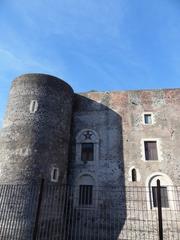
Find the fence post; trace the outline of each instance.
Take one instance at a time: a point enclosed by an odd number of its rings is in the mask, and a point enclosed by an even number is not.
[[[35,224],[33,234],[33,240],[36,240],[37,237],[38,227],[40,216],[40,212],[42,199],[43,193],[44,183],[44,179],[41,179],[40,190],[39,189],[38,204],[36,213]]]
[[[160,181],[158,178],[157,183],[157,200],[158,210],[158,214],[159,230],[159,240],[163,240],[163,230],[162,215],[162,209],[161,194],[161,188]]]

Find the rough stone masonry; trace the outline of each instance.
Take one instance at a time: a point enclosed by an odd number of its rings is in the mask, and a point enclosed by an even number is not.
[[[94,190],[101,188],[106,189],[116,189],[122,192],[121,197],[116,194],[109,196],[109,201],[115,205],[127,199],[133,197],[126,194],[126,186],[134,188],[138,186],[144,187],[148,190],[144,194],[146,208],[153,211],[154,207],[152,188],[158,177],[167,191],[166,202],[174,199],[168,190],[169,186],[179,186],[180,180],[180,89],[143,90],[133,91],[91,92],[76,94],[70,86],[60,79],[44,74],[25,74],[15,79],[10,90],[9,99],[4,120],[3,127],[0,131],[0,184],[37,184],[42,177],[50,184],[60,185],[64,184],[75,185],[77,190],[73,204],[77,208],[80,204],[97,207],[103,204],[104,199],[98,200]],[[89,200],[79,199],[81,190],[81,196],[89,188]],[[29,225],[24,231],[24,239],[28,239]],[[121,214],[128,219],[128,211],[126,210]],[[168,208],[173,209],[178,206],[169,203]],[[20,213],[26,212],[26,205]],[[24,200],[24,194],[22,190],[22,197]]]

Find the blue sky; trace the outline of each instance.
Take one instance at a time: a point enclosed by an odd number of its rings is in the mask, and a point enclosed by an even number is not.
[[[0,0],[0,27],[1,31],[0,38],[0,127],[1,124],[11,82],[16,77],[24,73],[35,72],[47,73],[62,78],[72,86],[76,92],[82,92],[90,90],[96,90],[101,91],[114,90],[167,88],[180,87],[180,0],[134,0],[33,0],[29,1],[21,0]]]

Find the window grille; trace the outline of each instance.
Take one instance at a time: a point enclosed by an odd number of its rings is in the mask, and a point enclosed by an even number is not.
[[[92,205],[92,194],[93,186],[91,185],[80,185],[79,188],[79,205]]]

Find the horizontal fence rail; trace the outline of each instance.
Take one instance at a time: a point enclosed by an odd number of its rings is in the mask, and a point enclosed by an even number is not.
[[[104,187],[96,187],[89,185],[72,186],[41,183],[36,185],[0,185],[0,239],[7,240],[80,240],[151,240],[161,240],[159,236],[158,197],[156,187],[150,189],[145,187],[129,186],[120,188]],[[162,186],[160,190],[162,207],[161,212],[163,231],[162,236],[164,240],[180,240],[180,187],[170,186],[166,188]]]

